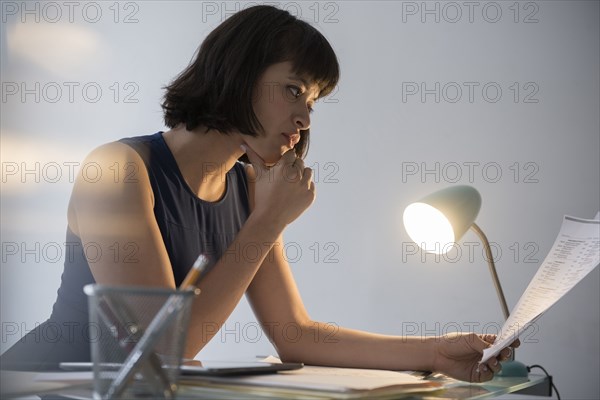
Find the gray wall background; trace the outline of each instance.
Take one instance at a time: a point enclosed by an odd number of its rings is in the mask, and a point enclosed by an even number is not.
[[[316,106],[308,165],[314,167],[318,193],[317,202],[286,231],[286,251],[309,313],[315,320],[388,334],[441,334],[456,330],[497,331],[503,320],[479,241],[468,232],[455,251],[438,258],[417,252],[401,225],[402,209],[429,192],[454,184],[472,184],[484,198],[478,222],[494,245],[498,270],[510,307],[514,306],[554,242],[564,214],[592,218],[600,208],[599,79],[599,5],[598,1],[416,2],[389,1],[307,2],[273,2],[317,26],[331,42],[343,67],[339,90]],[[163,129],[160,107],[161,88],[187,64],[203,38],[229,14],[248,5],[244,2],[156,1],[108,2],[2,2],[1,74],[2,220],[1,314],[3,351],[49,316],[62,273],[67,205],[74,176],[87,152],[100,144],[126,136],[146,134]],[[553,375],[564,399],[598,398],[600,360],[599,272],[597,268],[547,313],[523,338],[517,358],[528,365],[541,364]],[[244,300],[199,358],[241,358],[274,353]]]

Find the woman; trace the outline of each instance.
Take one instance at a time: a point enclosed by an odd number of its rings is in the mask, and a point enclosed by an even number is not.
[[[311,109],[318,98],[328,95],[337,84],[339,72],[336,56],[326,39],[315,29],[282,10],[267,6],[255,6],[234,14],[213,31],[202,44],[194,61],[167,88],[163,104],[165,121],[170,130],[146,136],[128,138],[96,148],[84,162],[99,165],[101,174],[91,179],[82,173],[75,183],[68,211],[67,241],[74,250],[67,259],[52,317],[3,355],[3,367],[23,369],[56,368],[59,361],[90,361],[89,346],[84,330],[88,321],[87,300],[81,289],[86,283],[178,287],[198,254],[209,254],[212,268],[200,285],[202,292],[194,306],[184,356],[193,358],[226,320],[244,293],[282,360],[319,365],[406,370],[434,370],[467,381],[488,381],[501,366],[495,357],[479,368],[478,359],[493,337],[473,334],[402,338],[340,328],[332,338],[322,334],[332,328],[310,319],[303,305],[288,264],[283,255],[282,231],[313,203],[316,194],[310,167],[306,169],[302,160],[308,147]],[[287,340],[283,328],[293,323],[299,331],[298,340]],[[262,250],[257,257],[243,257],[249,247]],[[237,161],[245,155],[252,164],[245,166]],[[499,358],[507,358],[511,349],[505,349]]]

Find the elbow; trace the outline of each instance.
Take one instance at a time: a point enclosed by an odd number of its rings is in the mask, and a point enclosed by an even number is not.
[[[308,359],[310,344],[315,342],[314,323],[309,322],[288,324],[284,325],[275,335],[271,336],[271,341],[279,357],[283,362],[306,363]]]
[[[307,361],[306,357],[300,349],[301,346],[292,344],[282,347],[276,346],[276,350],[278,355],[282,362],[287,363],[306,363]]]

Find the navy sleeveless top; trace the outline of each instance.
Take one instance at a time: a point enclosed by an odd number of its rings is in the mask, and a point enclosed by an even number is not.
[[[207,202],[200,199],[191,190],[185,181],[171,152],[163,138],[162,131],[151,135],[127,138],[119,140],[134,149],[141,157],[147,169],[155,201],[154,212],[171,264],[177,286],[181,283],[199,254],[203,253],[210,258],[210,269],[221,258],[250,214],[246,173],[243,165],[238,162],[226,175],[226,191],[218,202]],[[2,356],[2,363],[5,368],[10,365],[15,369],[53,369],[62,361],[90,361],[87,298],[82,289],[86,285],[95,282],[90,270],[80,238],[67,228],[65,260],[62,280],[50,319],[30,332]],[[135,249],[123,245],[121,257],[135,257]]]

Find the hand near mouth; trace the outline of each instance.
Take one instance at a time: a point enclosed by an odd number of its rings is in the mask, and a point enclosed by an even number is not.
[[[242,145],[242,148],[246,153],[253,167],[256,177],[250,181],[255,184],[254,195],[254,208],[253,213],[266,218],[283,228],[294,220],[311,205],[315,198],[315,186],[312,180],[313,170],[305,167],[303,161],[297,157],[293,148],[287,151],[278,162],[269,167],[259,155],[247,145]]]

